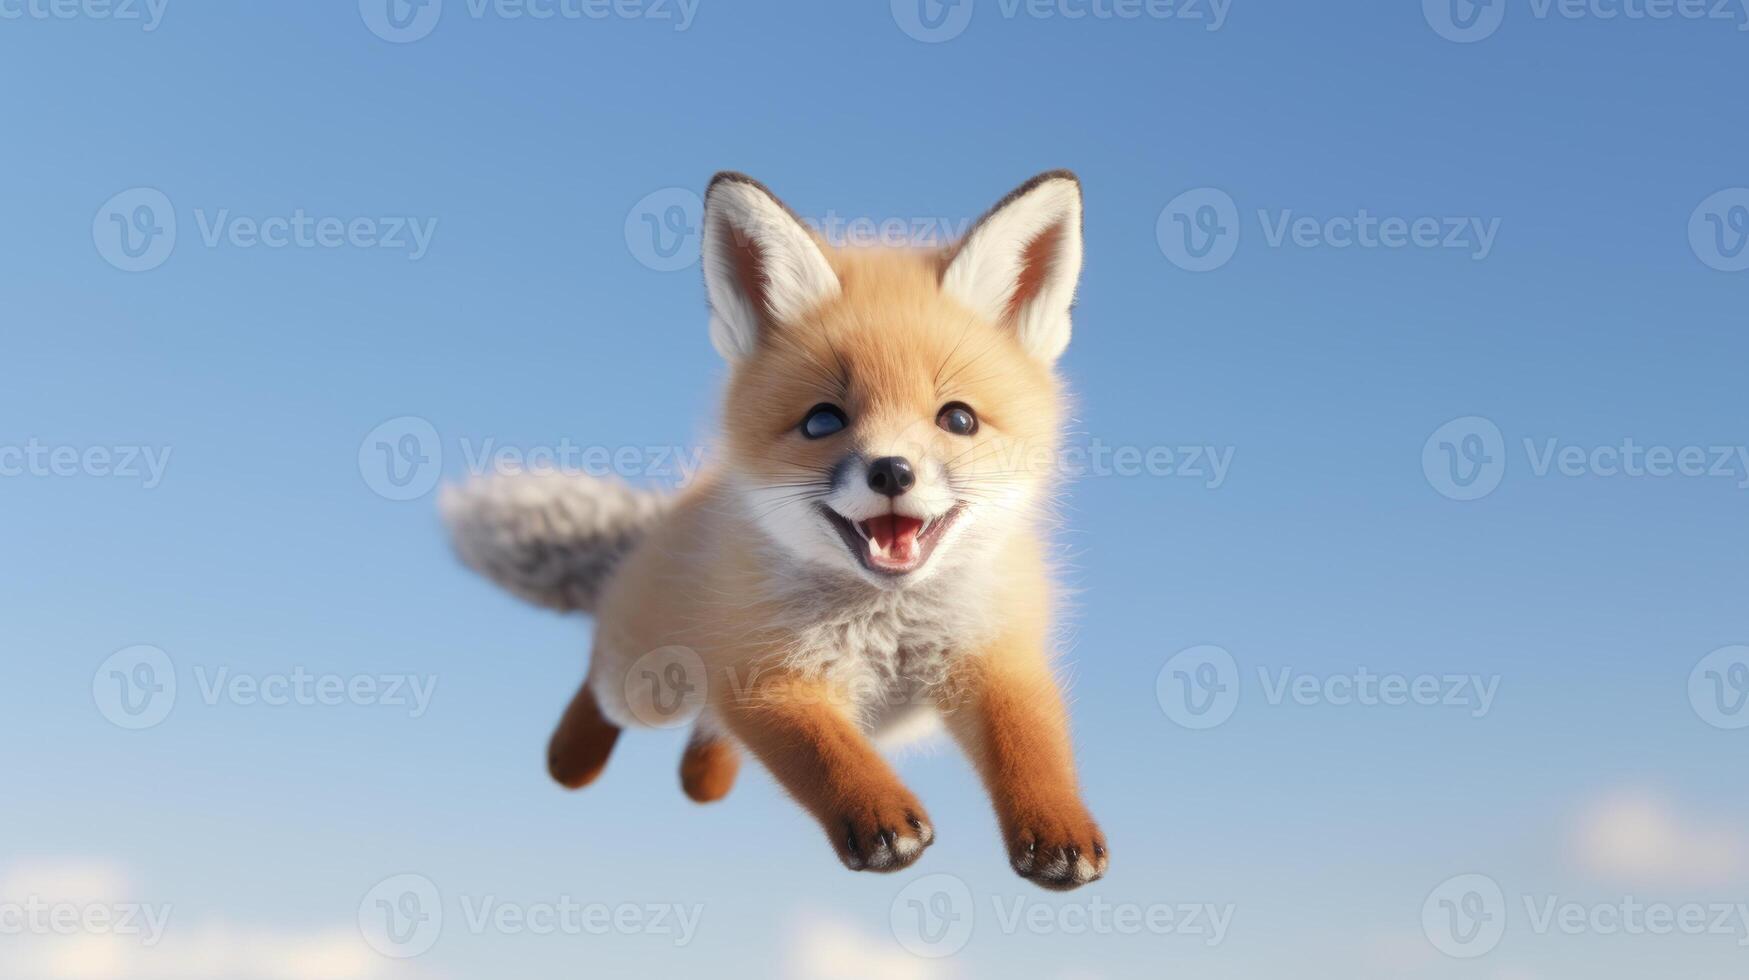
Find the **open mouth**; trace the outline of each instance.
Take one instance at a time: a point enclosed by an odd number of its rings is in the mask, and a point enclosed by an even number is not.
[[[879,574],[897,576],[917,570],[927,562],[940,538],[964,510],[964,503],[958,503],[946,512],[929,520],[890,513],[861,521],[851,521],[830,508],[820,504],[820,510],[864,568]]]

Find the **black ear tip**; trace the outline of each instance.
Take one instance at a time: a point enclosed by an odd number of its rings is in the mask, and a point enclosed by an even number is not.
[[[707,185],[707,189],[716,187],[719,183],[728,182],[734,182],[758,184],[753,178],[741,172],[730,170],[722,170],[714,174]]]
[[[707,200],[723,185],[738,184],[755,188],[769,197],[775,197],[770,190],[757,180],[744,173],[730,170],[716,172],[708,183],[705,196]]]

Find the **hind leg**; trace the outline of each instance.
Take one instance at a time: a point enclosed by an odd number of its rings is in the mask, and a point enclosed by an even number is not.
[[[710,726],[701,722],[694,730],[681,761],[680,776],[682,787],[688,797],[698,803],[714,802],[726,796],[734,784],[740,765],[740,752],[731,739],[712,730]]]
[[[549,744],[548,753],[548,769],[553,778],[568,789],[578,789],[595,780],[603,771],[621,730],[604,716],[589,683],[585,681],[566,710]]]

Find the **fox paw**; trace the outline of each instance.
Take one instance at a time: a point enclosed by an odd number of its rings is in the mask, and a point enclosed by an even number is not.
[[[1104,836],[1090,815],[1078,805],[1053,812],[1041,812],[1017,819],[1006,835],[1012,868],[1023,877],[1047,889],[1069,890],[1099,879],[1105,874],[1109,863],[1109,854]]]
[[[900,793],[850,807],[826,823],[827,833],[835,836],[834,844],[841,860],[849,869],[887,872],[901,869],[913,863],[934,840],[934,833],[926,813],[909,793]]]

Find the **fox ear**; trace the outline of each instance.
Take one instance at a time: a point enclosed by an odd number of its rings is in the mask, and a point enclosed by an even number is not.
[[[1011,328],[1025,349],[1044,362],[1053,362],[1067,346],[1071,331],[1070,312],[1082,262],[1082,207],[1079,181],[1070,171],[1060,170],[1038,175],[1011,193],[980,219],[949,256],[941,280],[942,289],[994,323]]]
[[[731,362],[752,353],[762,330],[773,323],[790,322],[839,292],[839,281],[812,234],[771,192],[752,178],[733,172],[720,172],[712,179],[705,197],[702,239],[702,262],[711,312],[710,333],[714,347]]]

